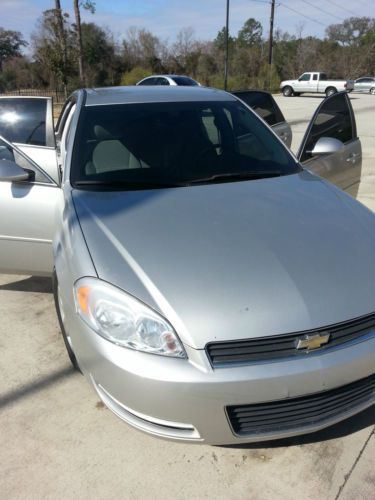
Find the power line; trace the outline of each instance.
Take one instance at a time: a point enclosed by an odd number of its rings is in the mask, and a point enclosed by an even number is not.
[[[304,14],[303,14],[297,10],[294,9],[282,3],[280,1],[278,5],[282,6],[287,9],[307,19],[320,25],[324,27],[326,27],[327,26],[323,23],[311,17]]]
[[[326,13],[324,14],[329,15],[341,21],[344,21],[344,19],[323,9],[320,7],[315,5],[307,0],[299,0],[312,7],[313,7],[321,12]]]
[[[330,3],[336,7],[341,9],[346,12],[355,16],[358,14],[344,7],[337,3],[332,0],[325,0]]]

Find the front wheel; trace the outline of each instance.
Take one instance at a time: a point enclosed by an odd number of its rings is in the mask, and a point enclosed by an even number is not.
[[[282,90],[282,92],[285,97],[289,97],[293,95],[293,90],[291,86],[285,86]]]
[[[374,87],[370,89],[370,93],[371,95],[375,95],[375,87]]]
[[[328,97],[336,93],[337,93],[337,89],[333,87],[328,87],[330,88],[327,88],[325,93],[326,95],[326,97]]]
[[[67,333],[65,329],[63,321],[64,317],[61,300],[60,294],[60,290],[57,278],[56,272],[54,270],[52,278],[54,299],[56,310],[60,328],[69,358],[75,370],[81,372],[80,368],[73,350],[71,339]]]

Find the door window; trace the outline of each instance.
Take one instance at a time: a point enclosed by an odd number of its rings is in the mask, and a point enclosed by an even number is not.
[[[160,77],[155,79],[157,81],[153,84],[157,85],[161,85],[166,86],[170,85],[169,81],[165,78],[164,77]]]
[[[53,146],[53,138],[49,132],[49,124],[46,123],[47,119],[47,107],[50,104],[46,98],[5,97],[0,99],[0,135],[7,139],[8,141],[27,145],[44,146]]]
[[[145,85],[149,86],[156,85],[157,79],[158,78],[147,78],[139,83],[138,85],[144,86]]]
[[[316,81],[318,80],[318,75],[316,74],[313,75],[313,80]]]
[[[308,73],[306,73],[302,75],[299,79],[299,81],[309,81],[310,79],[310,74]]]
[[[12,147],[12,145],[0,138],[0,160],[7,160],[15,162],[19,166],[24,169],[31,170],[35,173],[34,182],[36,182],[52,184],[53,182],[40,168],[29,159],[20,151],[16,148]]]
[[[279,123],[285,122],[285,119],[281,111],[273,98],[270,94],[266,92],[256,91],[239,91],[232,93],[243,101],[256,112],[259,116],[265,120],[268,125],[272,126]]]
[[[351,106],[345,93],[338,93],[324,100],[322,104],[316,112],[302,144],[302,151],[300,155],[300,161],[302,162],[312,158],[311,152],[320,137],[329,137],[337,139],[345,144],[356,137],[356,131],[352,117]]]

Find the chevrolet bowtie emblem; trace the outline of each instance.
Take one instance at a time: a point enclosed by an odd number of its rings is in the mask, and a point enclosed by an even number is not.
[[[330,333],[322,333],[324,334],[320,334],[306,335],[299,339],[296,348],[299,349],[303,349],[312,350],[320,348],[324,344],[328,343],[330,337]]]

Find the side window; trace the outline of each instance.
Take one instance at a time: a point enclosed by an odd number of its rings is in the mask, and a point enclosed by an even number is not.
[[[51,179],[44,174],[37,166],[24,155],[20,151],[8,144],[0,138],[0,160],[8,160],[13,161],[20,167],[25,169],[32,170],[35,174],[34,182],[38,182],[47,183],[52,183]]]
[[[314,117],[308,132],[304,145],[300,161],[306,161],[312,157],[310,152],[314,147],[319,138],[324,137],[329,137],[337,139],[344,143],[351,141],[355,137],[356,133],[353,126],[351,112],[345,93],[337,93],[325,100],[317,111]]]
[[[151,86],[156,84],[156,78],[147,78],[139,83],[138,85],[145,86]]]
[[[47,100],[36,98],[13,98],[0,98],[0,134],[10,142],[30,145],[43,146],[48,146],[47,128],[46,124],[47,110]]]
[[[306,73],[302,75],[299,79],[299,81],[309,81],[310,79],[310,73]]]
[[[166,78],[160,77],[156,79],[156,83],[154,84],[159,85],[167,86],[171,84],[169,82]]]
[[[316,81],[318,80],[318,75],[316,74],[313,75],[313,80]]]
[[[272,96],[266,92],[254,91],[250,91],[246,92],[234,92],[232,93],[243,101],[255,111],[259,116],[265,120],[268,125],[272,126],[285,121],[284,117]]]

